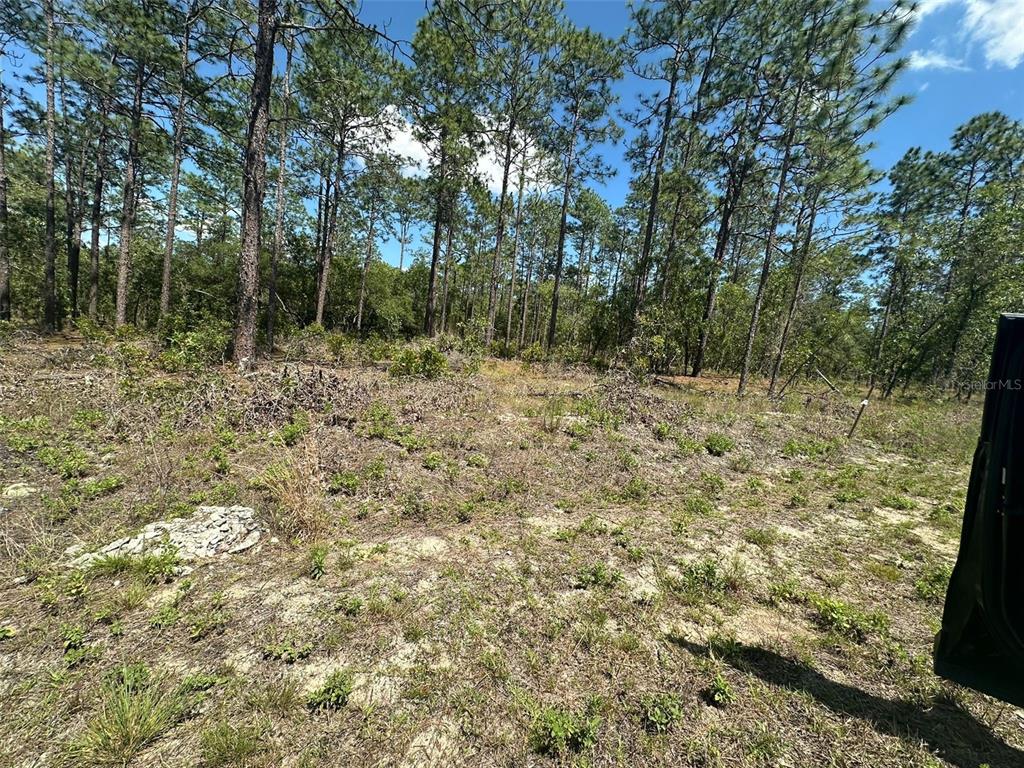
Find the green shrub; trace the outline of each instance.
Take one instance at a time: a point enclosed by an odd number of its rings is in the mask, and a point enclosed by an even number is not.
[[[724,707],[734,702],[735,696],[727,679],[719,672],[715,676],[706,692],[707,700],[713,705],[719,707]]]
[[[307,706],[314,712],[324,710],[335,710],[344,707],[347,703],[353,687],[353,675],[347,670],[335,670],[327,678],[324,683],[307,697]]]
[[[227,323],[218,323],[207,320],[203,328],[190,331],[179,331],[172,334],[169,340],[169,348],[160,355],[159,364],[166,370],[174,372],[188,371],[197,372],[209,366],[224,363],[224,355],[230,340],[230,330]]]
[[[531,725],[529,738],[532,749],[538,753],[555,757],[579,752],[593,744],[600,724],[599,701],[594,699],[582,711],[574,712],[556,707],[546,707],[537,712]]]
[[[329,479],[328,489],[330,493],[351,496],[357,494],[360,484],[360,477],[354,472],[347,471],[336,473]]]
[[[448,372],[448,361],[446,356],[432,345],[426,345],[418,353],[414,350],[409,348],[404,349],[396,356],[389,369],[390,375],[398,377],[421,376],[428,379],[434,379],[439,378]]]
[[[730,438],[719,433],[712,433],[705,438],[704,445],[705,449],[710,455],[719,457],[723,456],[734,448],[734,441]]]

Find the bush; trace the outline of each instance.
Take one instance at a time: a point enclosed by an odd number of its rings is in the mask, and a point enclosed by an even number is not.
[[[710,455],[719,457],[723,456],[734,448],[734,441],[730,438],[724,435],[717,433],[712,433],[706,437],[704,445],[706,450]]]
[[[230,340],[230,332],[226,323],[212,323],[200,329],[191,331],[181,331],[173,333],[169,340],[169,348],[159,356],[159,365],[170,372],[199,371],[209,366],[223,363],[225,352]]]
[[[427,345],[418,352],[408,348],[404,349],[397,355],[389,369],[390,375],[398,377],[421,376],[428,379],[436,379],[448,372],[448,361],[444,354],[431,345]]]

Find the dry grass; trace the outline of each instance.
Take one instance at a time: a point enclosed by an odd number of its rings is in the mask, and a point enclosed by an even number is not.
[[[0,765],[56,765],[68,760],[138,765],[509,765],[538,764],[744,766],[807,765],[1024,765],[1021,719],[982,697],[936,680],[929,671],[930,646],[942,606],[934,597],[953,558],[968,467],[965,454],[980,415],[977,405],[904,401],[873,405],[856,440],[848,444],[849,405],[806,384],[779,403],[755,395],[737,402],[725,378],[649,386],[579,370],[486,360],[478,373],[431,381],[389,377],[376,367],[273,364],[245,378],[223,369],[196,376],[136,375],[130,367],[105,368],[74,345],[26,340],[4,354],[0,367],[0,488],[26,481],[40,493],[1,502],[0,545],[9,556],[0,591],[0,702]],[[130,571],[74,575],[60,565],[66,546],[94,547],[159,518],[188,513],[199,503],[254,505],[271,533],[246,554],[195,563],[191,573],[157,585]],[[109,681],[122,665],[145,662],[158,684],[118,692]],[[84,476],[70,479],[55,457],[85,457]]]

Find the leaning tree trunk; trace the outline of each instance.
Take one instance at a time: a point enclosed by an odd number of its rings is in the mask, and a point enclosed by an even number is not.
[[[54,91],[54,15],[53,0],[45,0],[44,9],[46,28],[45,82],[46,96],[46,140],[45,163],[46,192],[45,227],[45,287],[44,291],[45,323],[48,330],[53,332],[57,330],[56,258],[55,169],[55,114]]]
[[[136,191],[142,109],[142,94],[144,79],[144,64],[138,63],[136,70],[130,131],[123,183],[123,199],[120,223],[120,231],[115,323],[116,328],[125,325],[127,321],[127,301],[130,278],[132,252],[131,250],[138,197]]]
[[[793,289],[781,334],[777,351],[773,362],[768,391],[768,397],[775,395],[775,390],[796,312],[798,307],[803,286],[803,278],[810,253],[817,212],[819,191],[815,190],[812,197],[806,230],[796,266]]]
[[[796,92],[787,128],[777,190],[765,242],[765,252],[751,316],[751,320],[746,342],[737,394],[741,396],[745,393],[749,373],[754,341],[758,328],[765,291],[772,263],[772,254],[781,217],[796,130],[796,124],[804,83],[801,79]]]
[[[275,44],[277,0],[259,0],[258,21],[255,50],[255,69],[251,95],[243,171],[242,225],[238,288],[237,315],[233,338],[233,358],[240,368],[252,367],[255,351],[255,330],[258,305],[258,273],[262,215],[265,190],[266,160],[266,146],[268,137],[270,98]]]

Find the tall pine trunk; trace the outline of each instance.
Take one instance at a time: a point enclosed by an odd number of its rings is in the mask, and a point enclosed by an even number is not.
[[[4,118],[4,110],[6,106],[5,93],[2,82],[0,82],[0,320],[7,321],[11,320],[11,277],[10,254],[8,243],[8,216],[7,193],[8,179],[6,169],[6,136]]]
[[[267,348],[272,353],[274,349],[275,323],[276,318],[278,265],[284,251],[284,230],[286,175],[286,160],[289,134],[290,92],[290,81],[294,39],[286,40],[286,58],[282,99],[284,103],[283,116],[279,126],[278,159],[278,173],[276,187],[275,221],[274,240],[270,260],[270,271],[268,287],[267,324]]]
[[[783,155],[779,173],[778,185],[765,240],[765,252],[751,315],[751,320],[747,337],[737,394],[741,396],[745,393],[750,370],[754,341],[758,328],[766,288],[771,266],[777,231],[781,218],[796,131],[796,126],[804,83],[802,78],[797,87],[784,139]]]
[[[366,251],[362,270],[358,300],[358,305],[356,323],[356,330],[361,332],[366,293],[367,277],[373,255],[375,216],[376,212],[375,207],[375,201],[371,201],[369,213],[369,218]]]
[[[819,190],[815,189],[811,200],[808,221],[797,261],[793,282],[793,288],[781,334],[777,351],[773,362],[768,391],[769,398],[774,395],[781,368],[803,286],[803,279],[812,244],[818,205]]]
[[[546,339],[546,347],[549,351],[554,345],[557,325],[557,315],[559,300],[559,295],[564,259],[568,209],[571,192],[572,178],[574,166],[577,132],[580,116],[578,104],[573,114],[569,144],[563,182],[563,193],[560,211],[560,218],[551,306]]]
[[[673,117],[681,48],[677,48],[673,62],[668,94],[666,99],[665,108],[660,130],[660,136],[654,168],[654,174],[644,233],[644,237],[634,290],[632,314],[634,318],[642,309],[650,267],[650,260],[654,237],[657,225],[657,214],[665,159]]]
[[[498,270],[501,258],[501,251],[504,239],[505,227],[506,204],[508,193],[509,179],[512,161],[512,148],[515,126],[515,115],[513,111],[505,137],[505,149],[503,165],[501,195],[499,203],[496,235],[494,251],[492,255],[489,288],[487,325],[485,332],[485,344],[490,345],[494,337],[495,323],[497,307]]]
[[[131,249],[138,197],[137,190],[137,179],[142,112],[142,94],[145,77],[144,63],[138,62],[136,68],[130,123],[128,147],[124,173],[122,210],[120,219],[119,250],[115,316],[115,327],[125,326],[127,320],[127,307],[130,278],[132,253]]]
[[[88,297],[88,317],[95,322],[98,317],[100,267],[100,232],[103,221],[103,199],[105,180],[105,159],[108,136],[107,110],[108,104],[104,98],[101,104],[101,124],[95,159],[95,173],[93,181],[92,204],[90,220],[91,231],[90,244],[90,271]]]
[[[517,196],[515,227],[515,231],[510,262],[510,275],[505,334],[504,342],[507,350],[511,339],[512,321],[517,271],[517,262],[522,226],[522,204],[525,182],[525,175],[526,159],[524,150],[523,162],[520,171]]]
[[[186,91],[186,80],[189,68],[190,40],[193,6],[187,12],[180,51],[178,100],[172,124],[172,163],[167,204],[167,219],[162,270],[161,293],[159,315],[160,320],[166,319],[170,309],[172,266],[177,218],[178,195],[180,172],[184,151],[184,125],[187,100]]]
[[[56,242],[55,183],[55,137],[54,50],[54,15],[53,0],[45,0],[44,7],[46,30],[45,84],[46,94],[46,139],[45,162],[46,191],[45,228],[45,285],[44,290],[45,322],[47,330],[55,332],[58,324],[58,310],[56,290]]]
[[[252,367],[255,351],[255,330],[258,305],[258,275],[262,214],[265,191],[266,161],[266,149],[269,127],[270,98],[275,47],[277,0],[259,0],[255,56],[255,68],[250,103],[250,115],[247,130],[243,174],[242,225],[238,286],[237,315],[233,338],[233,358],[240,368]]]

